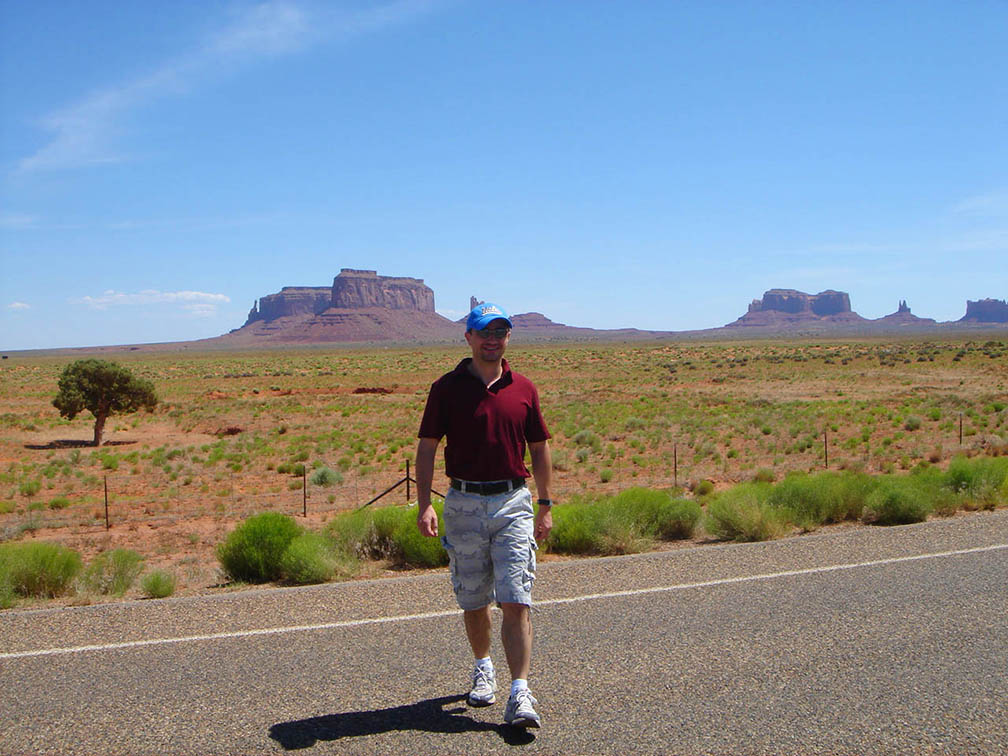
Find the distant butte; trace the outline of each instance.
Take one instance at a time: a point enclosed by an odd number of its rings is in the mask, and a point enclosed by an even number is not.
[[[928,318],[923,318],[913,315],[905,300],[901,300],[897,311],[877,320],[876,323],[892,325],[899,327],[932,326],[938,325],[936,320]]]
[[[969,327],[994,327],[1008,323],[1008,304],[1001,300],[967,301],[967,314],[960,320],[953,323],[939,323],[935,320],[914,315],[906,301],[901,300],[896,311],[879,319],[866,319],[852,310],[848,293],[830,290],[813,295],[791,289],[770,289],[762,298],[751,303],[746,314],[723,328],[728,331],[744,329],[750,333],[763,335],[782,334],[823,334],[828,333],[862,335],[916,331],[921,332]],[[711,333],[722,329],[711,329]]]
[[[978,301],[967,301],[966,315],[957,322],[964,323],[1008,323],[1008,302],[989,298]]]
[[[434,292],[419,278],[380,276],[376,271],[343,268],[335,278],[331,287],[283,287],[280,292],[263,296],[254,304],[243,326],[215,339],[235,346],[310,343],[366,342],[459,342],[464,328],[464,320],[452,321],[435,312]],[[672,333],[631,329],[602,330],[572,327],[551,321],[541,313],[524,313],[513,315],[517,339],[527,341],[629,340],[669,337]],[[473,297],[470,308],[477,302]]]
[[[245,324],[220,338],[236,344],[277,343],[319,343],[393,341],[442,341],[457,337],[457,325],[435,312],[433,291],[419,278],[379,276],[376,271],[343,268],[334,279],[331,287],[283,287],[280,292],[262,297],[253,305]]]
[[[865,319],[852,311],[848,293],[830,290],[813,295],[791,289],[771,289],[764,293],[762,299],[752,301],[746,314],[725,327],[775,327],[786,328],[790,326],[812,323],[849,324],[859,323]]]
[[[220,337],[206,341],[238,346],[322,343],[388,342],[395,343],[459,343],[466,318],[453,321],[435,312],[434,291],[419,278],[378,275],[377,271],[343,268],[330,286],[284,287],[278,292],[262,296],[255,302],[244,325]],[[1008,302],[990,299],[967,302],[966,315],[959,321],[944,323],[914,315],[906,301],[901,299],[895,312],[877,319],[866,319],[852,309],[849,293],[829,289],[813,295],[793,289],[771,289],[749,304],[746,314],[723,327],[694,331],[648,331],[630,328],[601,330],[561,324],[536,311],[512,315],[515,327],[514,342],[602,341],[746,336],[859,335],[998,328],[1008,324]],[[475,297],[470,298],[469,309],[481,302]]]

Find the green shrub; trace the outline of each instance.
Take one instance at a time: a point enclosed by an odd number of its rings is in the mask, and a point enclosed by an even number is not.
[[[554,509],[553,516],[554,526],[549,539],[549,549],[557,553],[602,555],[635,553],[646,550],[653,545],[653,538],[645,535],[631,517],[615,505],[613,498],[596,501],[578,502],[572,501]]]
[[[579,447],[588,447],[597,452],[601,451],[601,440],[593,431],[585,429],[578,432],[573,436],[572,440],[575,445]]]
[[[120,548],[104,552],[95,557],[82,573],[80,583],[83,590],[95,594],[122,596],[133,584],[143,569],[143,558],[136,552],[128,549]]]
[[[841,473],[822,473],[814,475],[797,474],[789,475],[771,490],[769,500],[774,507],[785,512],[794,523],[807,530],[826,524],[860,519],[867,497],[877,484],[870,476],[861,473],[845,472]]]
[[[970,489],[975,484],[975,470],[974,466],[969,459],[963,456],[956,456],[950,462],[946,474],[946,485],[956,492],[961,493]]]
[[[370,540],[373,534],[373,514],[370,508],[336,515],[325,528],[325,533],[337,551],[344,554],[348,557],[367,559],[373,558]]]
[[[778,537],[788,531],[789,523],[787,513],[769,504],[770,487],[765,484],[750,483],[739,485],[722,493],[708,504],[705,528],[710,534],[722,540],[745,541],[761,541]]]
[[[638,531],[643,535],[664,540],[684,539],[692,537],[695,527],[701,516],[701,508],[698,502],[672,498],[666,492],[636,487],[621,492],[612,499],[613,506],[635,525]]]
[[[677,539],[687,539],[692,537],[698,524],[702,517],[702,510],[699,502],[678,498],[672,500],[664,525],[659,528],[659,536],[666,540]]]
[[[0,575],[6,575],[5,580],[15,594],[27,597],[55,597],[65,593],[82,568],[82,560],[78,553],[62,545],[48,542],[0,544]]]
[[[141,581],[141,588],[143,595],[149,598],[164,598],[173,594],[176,587],[176,579],[174,575],[162,570],[154,570],[144,575]]]
[[[984,458],[970,459],[958,455],[950,463],[945,475],[945,486],[958,494],[961,498],[962,505],[967,509],[992,508],[1008,503],[1008,458]]]
[[[713,493],[715,489],[713,482],[705,479],[694,484],[693,491],[696,496],[707,496]]]
[[[377,510],[373,513],[375,538],[376,543],[383,544],[382,549],[390,560],[401,566],[432,567],[447,565],[449,560],[447,555],[438,538],[428,538],[420,534],[416,524],[417,510],[413,508],[391,507]],[[439,533],[444,533],[444,525],[439,510]]]
[[[282,576],[281,559],[288,545],[303,531],[291,517],[276,512],[266,512],[249,518],[239,525],[217,548],[217,557],[226,574],[235,580],[255,583],[279,580]]]
[[[49,503],[48,505],[50,509],[64,509],[70,506],[71,503],[68,498],[64,497],[54,497]]]
[[[549,541],[549,550],[557,553],[578,554],[598,554],[605,553],[602,547],[599,527],[601,518],[587,506],[568,502],[563,507],[555,509],[553,513],[553,527]]]
[[[16,605],[17,597],[10,582],[9,577],[6,573],[0,571],[0,610],[11,608]]]
[[[20,482],[18,490],[21,495],[27,497],[31,497],[37,494],[41,488],[41,480],[37,479],[27,479]]]
[[[882,525],[906,524],[924,521],[932,510],[932,502],[927,485],[911,479],[894,477],[883,481],[868,497],[862,519],[868,523]]]
[[[305,467],[303,463],[292,461],[291,462],[281,463],[276,469],[278,473],[291,475],[297,477],[302,477],[305,473]]]
[[[338,472],[326,467],[320,467],[310,476],[310,481],[313,485],[323,487],[329,487],[343,482],[343,476]]]
[[[921,427],[922,423],[921,418],[914,416],[908,416],[904,424],[904,429],[908,431],[916,431]]]
[[[349,560],[339,558],[334,550],[331,542],[323,534],[306,532],[293,539],[281,557],[281,568],[284,580],[301,585],[327,582],[337,576],[350,576],[354,570]]]
[[[940,486],[933,490],[932,507],[934,513],[943,517],[948,517],[954,515],[961,507],[962,501],[960,496],[946,487]]]
[[[568,502],[553,511],[554,525],[549,541],[549,550],[558,553],[600,555],[634,553],[651,548],[658,539],[668,540],[691,537],[702,513],[698,502],[673,498],[666,492],[637,487],[628,489],[613,497]]]
[[[774,482],[776,477],[773,471],[765,468],[761,468],[756,473],[753,479],[753,482],[760,483],[770,483]]]
[[[417,510],[413,508],[390,507],[376,510],[367,509],[339,515],[327,526],[326,532],[339,554],[346,558],[387,559],[398,565],[424,567],[442,566],[448,564],[448,557],[438,538],[428,538],[421,535],[416,524]],[[439,533],[444,534],[443,501],[434,498],[433,504],[439,519]]]
[[[14,502],[10,501],[0,501],[0,514],[7,514],[13,512],[16,506]]]

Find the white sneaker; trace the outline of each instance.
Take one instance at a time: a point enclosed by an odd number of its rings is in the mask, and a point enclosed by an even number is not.
[[[468,702],[470,706],[488,706],[496,702],[495,693],[497,686],[494,669],[485,670],[477,665],[473,672],[471,689],[468,695]]]
[[[528,728],[539,728],[542,720],[533,707],[537,702],[528,689],[522,689],[509,697],[504,716],[505,723],[515,727]]]

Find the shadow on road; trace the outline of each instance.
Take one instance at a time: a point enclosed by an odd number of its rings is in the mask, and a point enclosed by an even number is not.
[[[454,695],[420,701],[412,704],[377,710],[340,713],[275,724],[270,728],[269,735],[287,751],[312,747],[319,741],[332,741],[346,738],[381,734],[386,732],[411,730],[436,733],[495,732],[509,745],[525,745],[536,739],[530,732],[505,725],[477,721],[466,715],[467,707],[461,704],[466,695]]]

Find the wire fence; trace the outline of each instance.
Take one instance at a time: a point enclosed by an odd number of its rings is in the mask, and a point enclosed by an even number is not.
[[[6,533],[26,524],[28,529],[102,525],[106,528],[141,525],[155,528],[202,516],[236,521],[267,510],[320,519],[371,505],[411,504],[416,498],[416,484],[408,457],[402,464],[380,468],[372,466],[333,471],[325,460],[305,461],[294,474],[275,472],[271,477],[228,468],[212,468],[193,475],[188,482],[157,472],[104,470],[73,482],[71,492],[59,496],[60,479],[46,483],[45,491],[23,498],[24,506],[16,512],[0,512],[0,525]],[[715,462],[697,458],[697,444],[672,443],[670,449],[652,457],[645,466],[620,457],[605,462],[588,477],[581,471],[569,476],[562,469],[554,473],[552,495],[562,501],[574,495],[616,491],[631,486],[664,488],[690,486],[705,477],[730,477],[728,458]],[[867,444],[862,453],[833,447],[833,435],[824,430],[818,444],[802,454],[804,469],[828,470],[863,454],[859,462],[867,468],[871,459]],[[955,429],[959,450],[963,449],[963,421],[960,413]],[[443,486],[443,469],[435,471],[435,490]],[[331,473],[327,478],[314,480],[320,469]],[[740,479],[744,469],[740,467],[733,476]]]

